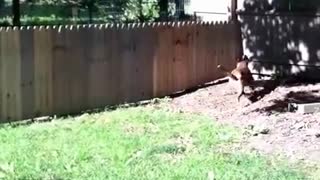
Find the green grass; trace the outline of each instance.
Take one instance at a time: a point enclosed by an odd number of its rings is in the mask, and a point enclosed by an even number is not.
[[[304,179],[303,174],[285,165],[276,163],[255,154],[227,153],[219,151],[219,146],[225,146],[237,139],[239,135],[235,129],[217,125],[211,120],[203,116],[172,113],[166,109],[146,107],[137,107],[106,112],[90,115],[86,114],[78,117],[55,120],[47,123],[37,123],[30,125],[14,127],[6,125],[0,128],[0,175],[6,179],[140,179],[207,179],[209,171],[213,173],[216,178],[229,180],[254,179]]]

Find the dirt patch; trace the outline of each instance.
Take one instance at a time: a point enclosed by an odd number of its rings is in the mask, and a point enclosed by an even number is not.
[[[257,89],[255,93],[250,97],[245,97],[238,103],[235,89],[227,83],[217,85],[213,85],[182,96],[173,98],[169,105],[175,110],[187,112],[200,113],[208,115],[220,123],[231,124],[241,128],[248,134],[241,144],[241,147],[250,150],[257,150],[264,153],[280,154],[292,160],[301,160],[320,163],[320,113],[308,114],[300,114],[287,112],[288,102],[320,102],[320,83],[314,84],[294,84],[283,86],[270,86],[264,89]]]

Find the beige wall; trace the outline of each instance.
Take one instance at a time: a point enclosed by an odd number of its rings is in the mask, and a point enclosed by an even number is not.
[[[190,0],[190,4],[189,7],[186,8],[186,13],[191,14],[192,14],[195,12],[209,12],[224,13],[228,13],[228,9],[227,9],[230,4],[231,0]],[[197,13],[197,15],[201,17],[203,21],[227,21],[228,19],[228,15],[206,14],[208,13]]]

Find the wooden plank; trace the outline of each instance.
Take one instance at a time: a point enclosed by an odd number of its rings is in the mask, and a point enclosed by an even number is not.
[[[145,77],[149,75],[147,73],[144,75],[139,72],[143,71],[147,72],[148,68],[147,64],[143,63],[146,58],[148,51],[144,45],[144,42],[148,41],[148,35],[146,30],[146,26],[141,28],[125,29],[126,36],[128,41],[125,41],[127,51],[126,55],[125,62],[128,66],[124,66],[124,71],[126,75],[125,81],[129,85],[126,90],[128,95],[130,95],[129,102],[136,102],[140,100],[145,96],[144,91],[146,90]],[[143,33],[144,40],[141,39]]]
[[[120,35],[119,39],[121,55],[120,53],[121,70],[120,91],[122,95],[123,102],[131,102],[135,99],[137,95],[136,80],[135,72],[136,70],[134,66],[137,62],[137,58],[134,56],[136,55],[133,51],[133,42],[132,29],[131,31],[125,30],[127,29],[120,28],[119,33],[121,34]]]
[[[202,36],[203,40],[203,45],[202,50],[203,48],[202,54],[203,52],[203,66],[202,77],[202,81],[198,83],[200,84],[204,83],[208,81],[208,60],[209,62],[208,51],[209,47],[208,46],[209,42],[208,41],[208,36],[209,36],[207,28],[205,24],[204,22],[201,27]]]
[[[219,43],[218,38],[216,32],[217,28],[215,24],[213,24],[211,25],[212,39],[212,50],[213,48],[212,54],[212,58],[214,62],[213,61],[212,69],[213,73],[212,76],[212,80],[215,80],[223,77],[223,74],[221,74],[217,67],[219,63],[218,55],[218,51],[217,50],[220,44],[220,41]]]
[[[172,60],[173,50],[171,40],[171,28],[166,25],[168,24],[162,23],[160,27],[158,27],[156,32],[157,34],[157,48],[155,54],[153,71],[154,81],[153,85],[154,91],[154,95],[155,97],[167,95],[172,90],[171,79]]]
[[[1,40],[2,40],[2,46],[1,44],[2,49],[1,54],[2,58],[1,65],[1,75],[2,81],[1,79],[2,85],[2,110],[1,115],[2,113],[2,118],[3,122],[10,122],[11,119],[9,119],[10,117],[8,110],[10,105],[11,105],[9,100],[8,99],[10,96],[9,91],[10,93],[10,88],[8,85],[8,81],[7,79],[9,74],[8,73],[8,63],[10,63],[9,59],[10,57],[8,53],[9,47],[9,41],[11,37],[11,33],[12,29],[10,27],[9,31],[8,29],[3,32]]]
[[[165,51],[165,47],[163,41],[167,39],[165,38],[166,34],[166,28],[163,23],[159,23],[157,28],[155,32],[156,40],[156,46],[155,55],[153,61],[153,97],[156,97],[166,95],[165,88],[167,85],[167,78],[168,74],[163,72],[167,69],[166,62],[166,60],[168,55]]]
[[[88,54],[90,55],[89,60],[89,107],[93,107],[97,108],[106,106],[109,94],[108,93],[108,82],[109,84],[108,76],[109,72],[108,71],[108,65],[106,59],[105,37],[105,33],[101,30],[93,27],[87,32],[90,33],[88,41],[90,45]]]
[[[180,48],[181,40],[179,36],[179,33],[176,33],[178,27],[177,22],[173,22],[172,33],[172,37],[171,41],[173,46],[173,50],[172,67],[172,75],[173,89],[172,93],[173,92],[181,91],[181,76],[179,76],[181,67],[180,68],[181,64],[180,61],[182,61],[180,55]]]
[[[174,92],[175,92],[175,88],[174,69],[174,65],[175,61],[174,56],[174,50],[173,31],[173,27],[169,26],[168,26],[165,33],[164,37],[164,41],[162,41],[162,46],[164,46],[164,53],[168,54],[167,55],[166,59],[164,62],[166,67],[164,73],[165,75],[166,73],[166,79],[167,83],[165,90],[166,94],[170,94]]]
[[[77,29],[76,27],[69,28],[66,32],[66,34],[69,38],[69,53],[68,58],[69,64],[69,68],[68,73],[69,71],[70,97],[70,113],[78,113],[88,108],[87,96],[88,92],[87,90],[88,80],[88,64],[86,59],[88,52],[86,49],[86,45],[88,42],[86,38],[89,32],[85,28],[81,28]]]
[[[197,85],[198,78],[197,74],[198,54],[198,42],[197,31],[197,27],[195,22],[194,21],[191,25],[191,29],[192,29],[191,33],[192,39],[192,58],[191,60],[192,68],[191,72],[192,76],[192,83],[194,86]]]
[[[70,30],[69,26],[63,28],[64,39],[65,51],[63,58],[62,57],[64,66],[65,79],[64,83],[68,83],[67,89],[63,92],[64,95],[68,95],[69,96],[67,101],[67,103],[68,101],[65,112],[69,114],[76,113],[80,106],[79,105],[77,99],[78,101],[77,94],[77,83],[76,78],[78,66],[77,65],[77,53],[80,53],[75,50],[76,49],[78,39],[75,38],[75,32],[72,30]]]
[[[1,28],[0,31],[0,123],[7,121],[4,113],[5,103],[4,105],[5,92],[4,79],[5,76],[4,71],[5,73],[3,66],[4,66],[5,58],[4,54],[6,46],[5,40],[6,34],[5,30]]]
[[[137,62],[135,66],[136,68],[136,72],[135,72],[137,79],[136,78],[137,90],[137,95],[136,100],[144,100],[148,99],[153,98],[153,81],[154,61],[156,61],[155,56],[156,48],[158,39],[158,35],[156,31],[157,29],[150,26],[149,26],[145,28],[144,28],[139,31],[139,34],[133,34],[134,39],[135,39],[136,55],[137,60],[135,61]]]
[[[216,39],[219,43],[219,46],[215,49],[217,49],[217,53],[218,63],[226,68],[226,69],[231,70],[232,70],[228,64],[231,59],[230,60],[225,58],[225,49],[229,44],[224,43],[227,41],[224,36],[225,34],[224,28],[223,26],[220,22],[214,26],[216,26]],[[220,72],[223,77],[225,75],[220,71],[218,72]]]
[[[13,91],[16,93],[14,94],[15,100],[15,104],[12,110],[12,117],[16,120],[22,119],[22,112],[21,89],[21,56],[20,52],[21,47],[20,42],[20,33],[19,29],[15,29],[13,32],[13,45],[11,51],[12,52],[16,54],[13,55],[14,64],[13,65],[13,71],[10,72],[14,73],[14,76],[12,77],[12,81],[10,83],[14,82],[14,86]],[[16,50],[14,51],[12,51],[12,50]]]
[[[204,83],[208,82],[212,80],[213,65],[213,61],[212,56],[213,48],[212,46],[213,42],[211,29],[209,24],[205,24],[203,27],[203,31],[205,39],[205,50],[204,54],[205,58],[205,67]]]
[[[181,90],[181,81],[179,77],[179,71],[181,67],[179,67],[181,63],[179,63],[180,59],[179,52],[180,48],[181,40],[179,36],[179,33],[176,33],[178,27],[177,26],[177,22],[173,22],[172,33],[172,37],[171,41],[173,48],[172,66],[172,76],[171,76],[173,84],[173,88],[172,92],[176,92]]]
[[[201,77],[202,77],[200,82],[197,83],[200,84],[204,83],[208,81],[207,74],[208,59],[208,55],[207,53],[208,49],[207,44],[208,42],[207,37],[208,33],[204,24],[203,23],[200,27],[201,31],[201,48],[202,58],[201,73]]]
[[[210,49],[211,49],[210,53],[211,57],[211,61],[210,68],[211,68],[210,73],[210,81],[215,80],[222,77],[222,75],[218,70],[217,68],[218,64],[217,48],[218,48],[220,42],[218,40],[217,42],[216,28],[215,24],[211,24],[209,27],[210,35]]]
[[[68,37],[66,37],[66,30],[62,27],[60,31],[58,27],[51,31],[52,38],[53,58],[53,65],[52,63],[53,71],[53,107],[55,114],[60,115],[69,113],[71,105],[71,96],[70,79],[69,81],[70,76],[69,72],[70,68],[69,50]]]
[[[35,83],[34,81],[35,77],[34,75],[35,71],[34,62],[34,46],[35,48],[34,39],[34,34],[32,29],[25,29],[25,28],[19,32],[21,32],[20,40],[21,42],[21,74],[22,104],[22,116],[24,119],[28,118],[32,118],[36,116],[35,111]],[[49,58],[51,57],[49,53]]]
[[[184,27],[186,30],[186,39],[187,43],[186,45],[186,49],[188,53],[185,58],[186,60],[186,88],[188,89],[192,87],[194,87],[197,85],[194,83],[193,72],[193,65],[194,51],[194,47],[193,26],[190,25],[192,24],[188,24]]]
[[[114,74],[114,70],[116,70],[118,66],[113,66],[118,63],[117,58],[113,59],[114,53],[118,53],[116,49],[117,49],[117,42],[113,41],[114,30],[110,27],[106,27],[103,29],[104,33],[104,48],[105,56],[103,60],[103,61],[105,65],[105,75],[103,83],[106,85],[104,94],[106,95],[104,99],[106,105],[114,105],[117,103],[116,94],[118,92],[116,88],[118,83],[116,78],[114,77],[118,77]],[[118,55],[114,56],[117,57],[117,56]]]
[[[234,28],[234,24],[233,23],[229,23],[227,24],[226,24],[228,31],[230,34],[228,41],[229,46],[228,50],[228,54],[230,59],[236,59],[236,46],[239,46],[236,43],[236,32]],[[233,61],[228,61],[231,62]]]
[[[158,28],[154,26],[155,24],[153,26],[148,28],[148,42],[149,40],[150,44],[146,41],[144,43],[147,48],[145,49],[147,49],[149,53],[147,53],[144,60],[146,61],[145,64],[146,64],[148,68],[145,73],[146,73],[145,79],[144,78],[146,86],[147,85],[146,89],[143,94],[144,94],[143,99],[144,100],[151,97],[153,98],[156,96],[153,96],[153,87],[154,89],[153,82],[153,75],[154,67],[153,65],[156,60],[155,56],[156,52],[158,49],[158,35],[157,30]],[[141,70],[138,72],[142,75],[143,75],[143,71]]]
[[[163,82],[162,86],[160,86],[161,90],[161,95],[166,95],[170,93],[172,93],[174,86],[173,75],[172,77],[173,71],[172,73],[173,65],[173,58],[174,54],[173,43],[171,39],[173,37],[172,28],[166,24],[163,31],[160,35],[159,39],[160,53],[159,51],[160,57],[159,59],[162,66],[162,70],[160,70],[161,74],[158,76],[161,78],[161,82]]]
[[[162,28],[160,23],[155,23],[154,26],[156,26],[155,33],[156,42],[155,47],[156,48],[155,51],[153,59],[153,65],[152,69],[153,69],[152,73],[153,81],[152,79],[153,85],[152,83],[153,93],[153,97],[161,96],[161,94],[160,90],[162,85],[163,87],[163,82],[162,82],[160,77],[161,71],[162,70],[160,58],[160,54],[158,53],[160,48],[159,47],[159,35],[162,31],[161,32]]]
[[[182,29],[181,36],[182,41],[180,49],[180,53],[181,53],[180,57],[182,58],[181,65],[183,68],[181,69],[182,79],[182,88],[183,90],[188,88],[190,84],[188,81],[188,73],[189,75],[188,69],[189,71],[188,64],[188,60],[191,55],[189,47],[189,42],[188,31],[187,27],[188,28],[184,22],[181,22],[180,28]]]
[[[197,51],[196,56],[197,54],[196,67],[196,72],[195,72],[197,79],[197,84],[201,84],[205,82],[205,74],[206,64],[205,47],[205,35],[203,26],[201,24],[197,24],[196,27],[195,36],[197,40],[196,41],[196,47]]]
[[[239,23],[234,23],[230,26],[232,26],[233,34],[234,34],[233,37],[233,42],[232,42],[234,45],[235,51],[234,49],[233,54],[234,58],[235,58],[242,55],[243,53],[242,37],[241,30],[241,24]]]
[[[177,23],[174,29],[175,57],[175,67],[174,65],[175,70],[175,74],[174,78],[176,83],[175,82],[176,87],[175,91],[179,91],[183,90],[188,87],[187,82],[187,57],[191,55],[189,55],[188,44],[187,33],[185,28],[180,22]]]
[[[227,26],[222,23],[223,24],[219,24],[220,33],[219,31],[219,33],[221,38],[222,36],[224,40],[222,42],[222,40],[220,37],[221,45],[221,52],[220,57],[223,61],[223,63],[226,68],[231,70],[233,68],[231,67],[230,67],[228,59],[228,53],[227,55],[228,51],[227,51],[229,44],[228,44],[230,33],[229,35]],[[233,61],[235,61],[234,59]]]
[[[89,29],[84,28],[80,28],[77,32],[77,34],[75,38],[79,41],[77,41],[78,46],[76,46],[77,48],[77,52],[75,55],[77,62],[77,67],[75,71],[76,81],[76,87],[75,92],[76,90],[75,98],[76,96],[76,101],[73,101],[73,105],[76,106],[77,102],[78,104],[79,110],[85,110],[89,108],[88,94],[89,74],[89,61],[87,57],[88,56],[87,39],[89,33],[90,33]]]
[[[234,33],[232,24],[228,23],[225,23],[223,26],[224,32],[224,36],[222,37],[225,37],[224,55],[226,64],[226,68],[231,69],[233,69],[236,65],[236,57],[234,52],[233,51],[234,47],[233,39],[235,35],[235,31]]]
[[[53,89],[52,80],[52,48],[51,35],[50,30],[38,28],[34,30],[34,69],[35,77],[34,81],[35,87],[34,86],[35,92],[35,116],[43,116],[47,115],[52,114],[53,110],[53,106],[52,87]]]
[[[2,39],[2,45],[3,49],[2,50],[2,85],[3,91],[2,98],[3,102],[2,111],[3,117],[3,121],[7,122],[8,121],[13,121],[17,120],[22,119],[21,112],[22,112],[21,107],[21,73],[20,46],[20,35],[18,30],[9,29],[6,33],[3,34]]]
[[[230,67],[226,61],[230,61],[232,59],[225,59],[224,56],[225,42],[228,40],[224,40],[224,35],[223,37],[224,32],[223,25],[219,22],[214,25],[215,27],[215,40],[217,43],[217,45],[215,49],[216,54],[215,55],[217,63],[218,66],[218,64],[222,65],[229,70],[230,70],[234,67],[230,68]],[[221,70],[216,69],[217,71],[217,77],[223,77],[226,75],[220,71]]]
[[[117,28],[113,26],[114,27],[110,27],[111,34],[111,38],[112,50],[110,66],[111,66],[111,70],[112,78],[111,76],[112,87],[112,91],[111,95],[114,97],[112,102],[115,104],[123,103],[124,102],[124,98],[121,91],[120,90],[121,86],[121,82],[122,78],[121,79],[122,71],[121,64],[122,66],[121,56],[120,56],[122,52],[120,51],[121,49],[121,43],[119,40],[119,39],[121,36],[120,30]]]

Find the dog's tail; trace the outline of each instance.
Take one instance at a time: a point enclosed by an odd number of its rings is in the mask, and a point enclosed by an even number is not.
[[[225,69],[222,65],[218,65],[217,68],[225,73],[226,75],[235,80],[238,80],[238,78],[232,74],[232,73]]]

